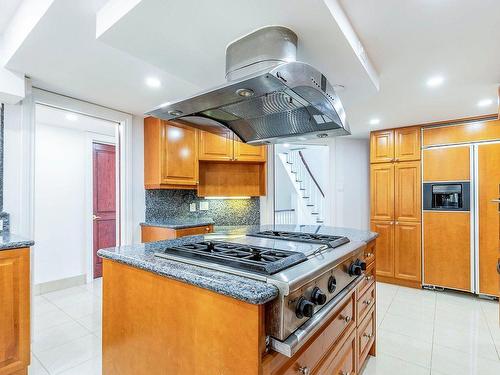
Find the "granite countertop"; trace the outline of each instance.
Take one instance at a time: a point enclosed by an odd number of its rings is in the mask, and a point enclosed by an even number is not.
[[[0,232],[0,251],[12,249],[29,247],[34,245],[34,241],[25,238],[8,232]]]
[[[189,228],[208,225],[214,224],[214,220],[210,218],[191,218],[187,217],[189,218],[169,219],[162,221],[151,221],[140,223],[141,226],[161,227],[173,229],[178,229]]]
[[[347,236],[353,241],[369,242],[377,237],[377,233],[346,228],[340,228],[309,226],[290,226],[280,225],[278,226],[216,226],[214,234],[184,237],[178,239],[142,244],[102,249],[97,252],[100,257],[109,259],[158,274],[170,278],[213,291],[246,302],[254,304],[263,304],[277,297],[279,291],[275,286],[259,281],[202,267],[160,258],[154,256],[154,252],[161,251],[167,247],[177,246],[183,244],[197,242],[207,239],[225,238],[230,240],[232,236],[241,236],[251,232],[274,229],[284,231],[299,231],[311,233],[318,233]]]

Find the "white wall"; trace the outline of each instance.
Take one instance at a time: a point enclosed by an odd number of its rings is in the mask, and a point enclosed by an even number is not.
[[[366,230],[369,229],[369,213],[370,209],[369,194],[369,143],[368,139],[353,139],[346,137],[338,137],[333,141],[330,150],[330,157],[334,166],[334,174],[332,186],[333,190],[334,198],[332,203],[334,215],[333,225],[341,227],[347,227]]]

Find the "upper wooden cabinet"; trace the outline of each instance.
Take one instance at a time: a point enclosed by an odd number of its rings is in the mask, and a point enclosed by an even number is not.
[[[371,133],[370,150],[370,161],[373,163],[378,163],[389,162],[393,161],[394,157],[394,130],[384,130]]]
[[[402,128],[372,132],[371,134],[370,147],[370,159],[371,163],[380,163],[398,161],[405,161],[420,160],[420,149],[421,142],[420,127],[409,127],[405,128]]]
[[[395,161],[403,161],[420,160],[421,138],[421,134],[420,127],[410,127],[408,128],[400,128],[394,130],[395,134],[395,151],[394,155],[395,157]]]
[[[375,164],[371,165],[370,184],[371,210],[371,220],[390,221],[394,219],[394,165],[391,163],[385,163],[381,164]]]
[[[204,131],[200,131],[199,154],[199,160],[212,161],[231,161],[234,157],[234,148],[233,133],[229,130],[222,134],[215,134]]]
[[[170,121],[169,122],[154,118],[149,117],[144,120],[144,177],[146,189],[164,188],[195,189],[198,182],[198,131],[195,129],[178,122]]]
[[[0,251],[0,374],[27,374],[27,368],[30,362],[30,254],[28,248]]]
[[[246,144],[236,139],[234,141],[234,160],[239,161],[243,161],[262,162],[266,161],[266,146],[257,146]]]
[[[395,212],[395,221],[421,222],[421,190],[420,161],[412,161],[410,162],[395,163],[395,170],[394,174],[395,178],[395,192],[394,196]]]
[[[255,146],[244,143],[238,140],[236,136],[229,130],[225,133],[221,134],[214,134],[202,131],[200,131],[199,160],[208,161],[226,161],[259,162],[266,162],[266,146]]]

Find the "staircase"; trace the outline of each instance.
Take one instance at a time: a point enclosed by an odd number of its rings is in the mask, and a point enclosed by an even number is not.
[[[310,219],[308,223],[299,223],[302,224],[314,223],[321,224],[324,222],[326,205],[325,200],[325,194],[314,177],[302,153],[303,148],[297,148],[285,151],[278,154],[280,159],[284,166],[297,192],[298,196],[302,197],[302,208]]]

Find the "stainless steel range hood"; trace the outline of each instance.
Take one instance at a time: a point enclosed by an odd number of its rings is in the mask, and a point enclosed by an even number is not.
[[[146,114],[167,120],[180,119],[204,130],[216,133],[230,129],[244,142],[252,144],[262,144],[288,142],[295,140],[304,141],[312,138],[345,135],[351,134],[343,106],[335,91],[324,75],[308,64],[296,61],[297,36],[292,30],[280,26],[270,26],[258,30],[239,39],[229,45],[226,50],[226,75],[227,83],[183,100],[163,104]]]

